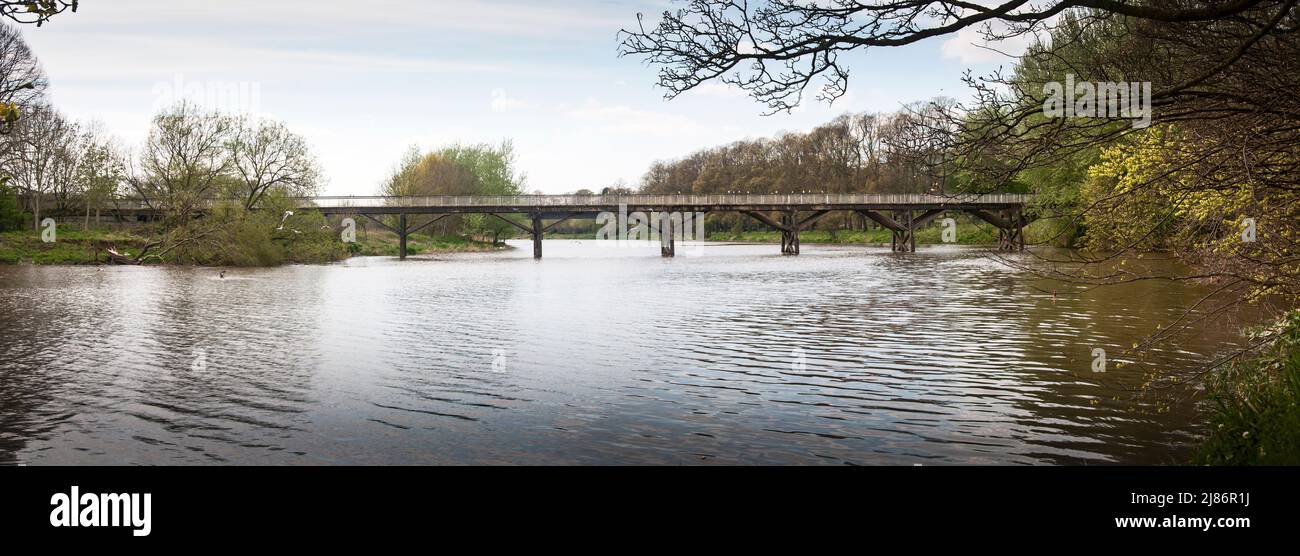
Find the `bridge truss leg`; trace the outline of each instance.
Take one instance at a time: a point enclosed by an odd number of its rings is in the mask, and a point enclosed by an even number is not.
[[[900,224],[892,229],[892,250],[895,252],[916,252],[915,231],[916,226],[913,219],[911,210],[895,213],[895,221]]]
[[[1025,242],[1024,227],[1026,223],[1019,211],[1008,211],[1004,214],[1004,218],[1011,226],[1004,229],[999,229],[999,250],[1014,251],[1021,251],[1025,250]]]
[[[905,210],[905,212],[894,214],[894,219],[902,221],[902,225],[899,230],[894,230],[894,251],[908,253],[913,253],[917,252],[917,227],[911,218],[911,210]]]
[[[891,250],[895,252],[900,251],[900,248],[907,245],[908,233],[908,226],[897,221],[899,215],[896,213],[893,218],[875,210],[858,210],[857,212],[863,216],[877,223],[882,227],[891,231]]]
[[[895,252],[916,252],[916,231],[929,223],[945,211],[941,209],[930,209],[917,214],[910,210],[904,211],[895,211],[892,216],[887,216],[877,211],[869,210],[857,210],[859,214],[877,223],[882,227],[891,231],[891,249]]]
[[[781,232],[781,249],[783,255],[798,255],[800,251],[799,231],[810,227],[821,218],[830,212],[829,210],[819,210],[801,220],[799,219],[797,210],[781,211],[780,221],[774,220],[769,216],[759,211],[740,211],[745,214]]]
[[[998,228],[998,250],[1005,251],[1024,251],[1026,244],[1024,228],[1029,222],[1020,210],[1003,211],[999,216],[984,210],[972,210],[970,213],[990,224]]]
[[[529,215],[530,219],[530,225],[525,225],[495,213],[484,213],[490,216],[496,218],[521,230],[532,238],[534,259],[542,259],[542,241],[545,231],[578,214],[579,213],[572,213],[554,222],[549,227],[543,226],[542,213],[533,213]]]
[[[799,234],[799,224],[796,211],[783,211],[781,215],[781,251],[783,255],[798,255],[800,251]]]

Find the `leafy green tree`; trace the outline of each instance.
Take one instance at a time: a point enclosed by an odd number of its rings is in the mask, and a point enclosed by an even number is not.
[[[423,155],[417,147],[410,147],[382,187],[383,194],[390,196],[477,195],[491,195],[510,196],[521,194],[525,178],[518,170],[513,146],[508,140],[498,145],[480,144],[467,145],[455,144]],[[515,227],[494,217],[483,215],[467,215],[446,218],[434,226],[444,233],[460,232],[465,234],[491,236],[496,241],[514,232]]]
[[[106,206],[126,180],[125,156],[111,138],[102,133],[97,126],[92,124],[81,139],[81,152],[77,160],[74,178],[77,192],[81,195],[85,218],[84,228],[89,228],[90,217],[93,211],[97,222],[101,209]]]
[[[17,230],[22,228],[25,221],[25,216],[21,208],[17,195],[17,188],[10,186],[5,178],[0,178],[0,231]]]
[[[507,140],[496,146],[491,146],[486,144],[468,145],[455,145],[442,149],[438,154],[469,170],[477,179],[480,195],[511,196],[522,194],[525,178],[517,169],[517,164],[512,143]],[[492,237],[495,244],[504,236],[512,235],[517,228],[498,218],[474,214],[475,218],[466,219],[465,232],[472,234],[478,234]]]

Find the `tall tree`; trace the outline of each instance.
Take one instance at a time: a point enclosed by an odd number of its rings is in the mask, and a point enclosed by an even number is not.
[[[128,180],[135,192],[176,222],[186,222],[210,199],[217,196],[233,182],[229,174],[232,162],[229,145],[236,130],[235,122],[231,117],[206,111],[191,103],[181,103],[161,113],[154,118],[152,128],[140,155],[138,172]]]
[[[425,154],[416,147],[411,147],[381,186],[382,193],[387,196],[438,195],[521,195],[525,178],[518,170],[512,144],[507,141],[495,146],[486,144],[464,145],[453,145]],[[514,231],[514,227],[498,219],[481,215],[469,215],[462,217],[448,217],[435,224],[436,229],[444,233],[459,231],[467,233],[492,235],[495,241]]]
[[[18,122],[9,138],[10,146],[0,159],[0,174],[12,177],[10,182],[25,192],[33,218],[33,227],[38,230],[45,201],[58,191],[67,187],[76,164],[76,146],[79,133],[78,126],[48,105],[34,105],[28,111],[27,115]]]
[[[83,227],[89,228],[90,217],[93,211],[97,222],[101,210],[113,197],[125,181],[126,175],[125,158],[119,145],[96,123],[91,123],[80,139],[81,151],[76,170],[76,181],[83,204],[85,220]]]
[[[470,171],[477,179],[478,195],[508,196],[519,195],[524,190],[525,176],[519,172],[512,143],[504,140],[499,146],[492,146],[484,144],[472,145],[455,145],[440,150],[439,154]],[[491,236],[494,243],[499,242],[503,236],[510,235],[517,231],[515,227],[499,218],[482,215],[470,215],[463,219],[463,228],[467,233]]]
[[[244,117],[237,120],[230,145],[231,167],[239,182],[239,192],[245,207],[250,209],[255,208],[268,191],[277,190],[291,196],[309,196],[314,194],[318,188],[321,177],[320,168],[305,139],[289,130],[284,123],[263,119],[255,121]]]

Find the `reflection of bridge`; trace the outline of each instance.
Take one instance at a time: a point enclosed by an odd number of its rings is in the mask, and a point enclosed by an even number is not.
[[[782,254],[799,254],[799,233],[833,210],[853,211],[891,230],[893,251],[915,251],[915,231],[947,211],[964,211],[998,228],[1000,250],[1024,249],[1023,228],[1028,222],[1024,209],[1032,196],[1016,194],[960,195],[902,194],[795,194],[659,195],[621,195],[428,196],[388,197],[316,197],[296,199],[298,210],[317,210],[328,215],[362,215],[399,235],[401,257],[406,257],[406,237],[451,214],[485,214],[500,218],[532,237],[536,259],[542,257],[541,242],[544,233],[565,220],[618,212],[654,214],[663,219],[650,225],[660,230],[664,256],[674,253],[674,224],[681,226],[681,219],[668,216],[672,213],[703,213],[725,211],[743,213],[782,233]],[[144,216],[159,212],[139,199],[118,201],[119,212]],[[408,226],[408,215],[437,215],[415,227]],[[382,221],[378,215],[397,215],[396,227]],[[505,216],[525,215],[529,222],[521,223]]]

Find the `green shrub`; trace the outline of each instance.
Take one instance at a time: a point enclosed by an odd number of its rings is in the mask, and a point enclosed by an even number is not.
[[[17,189],[9,185],[0,178],[0,232],[21,229],[28,223],[28,216],[21,208],[17,195]]]
[[[1272,327],[1252,333],[1253,338],[1260,338],[1263,333],[1276,336],[1265,351],[1255,358],[1235,364],[1209,378],[1206,388],[1212,408],[1209,433],[1197,457],[1197,463],[1217,465],[1300,465],[1300,343],[1300,310],[1294,310]]]

